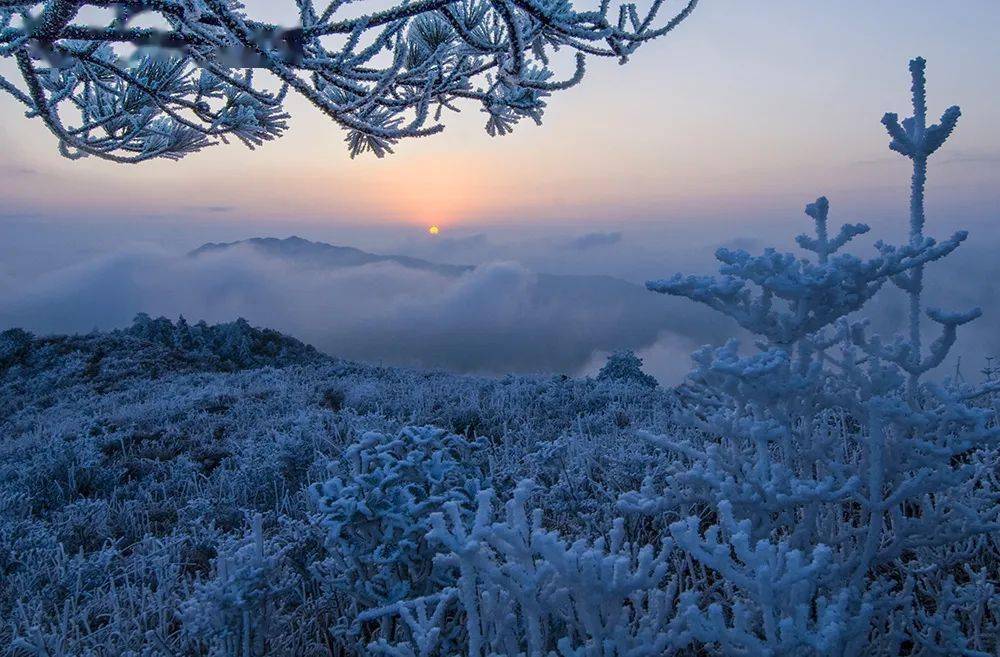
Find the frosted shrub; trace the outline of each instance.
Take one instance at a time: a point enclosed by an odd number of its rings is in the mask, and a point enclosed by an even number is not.
[[[32,337],[31,334],[21,329],[14,328],[0,332],[0,370],[5,369],[14,365],[20,361],[26,354]]]
[[[461,507],[453,501],[431,517],[432,528],[427,537],[444,551],[437,561],[457,572],[456,584],[431,595],[370,613],[397,613],[407,627],[410,642],[394,645],[382,640],[369,646],[370,652],[398,656],[441,654],[494,655],[534,655],[557,654],[570,657],[662,654],[674,644],[672,626],[677,585],[669,559],[671,551],[669,539],[659,548],[627,543],[621,519],[615,522],[608,538],[570,541],[542,527],[541,510],[529,511],[527,503],[534,485],[526,480],[517,487],[502,519],[494,519],[492,489],[479,493],[475,518],[467,518]],[[441,623],[457,613],[465,632],[456,646],[441,631]]]
[[[127,333],[131,335],[165,347],[197,353],[216,368],[228,370],[294,362],[307,362],[316,358],[319,354],[313,348],[269,329],[253,329],[243,317],[228,323],[211,326],[202,321],[191,327],[181,315],[176,324],[163,317],[153,319],[144,313],[138,313]]]
[[[483,457],[474,453],[478,445],[464,438],[433,427],[406,427],[395,436],[370,431],[345,449],[335,468],[340,473],[312,490],[318,512],[316,518],[327,531],[326,558],[312,567],[334,590],[334,603],[341,606],[340,616],[347,619],[357,618],[362,612],[412,597],[425,595],[447,580],[433,569],[434,551],[426,540],[431,514],[450,502],[460,508],[468,507],[478,491],[481,475],[475,463]],[[376,631],[391,638],[394,632],[390,623],[377,628],[341,628],[342,631]]]
[[[276,592],[273,577],[275,569],[275,558],[267,554],[260,517],[254,519],[251,539],[225,551],[216,558],[213,578],[196,584],[194,594],[179,608],[185,632],[207,647],[209,654],[224,657],[242,655],[264,655],[270,600]]]
[[[625,350],[611,355],[598,374],[596,379],[603,380],[633,381],[647,387],[654,387],[658,385],[656,379],[642,371],[643,361],[631,351]]]
[[[195,582],[192,594],[178,605],[178,616],[182,623],[181,644],[189,654],[203,654],[213,657],[263,657],[267,655],[307,654],[313,646],[313,638],[300,617],[304,606],[303,591],[307,583],[296,569],[288,567],[289,555],[301,538],[294,532],[281,531],[269,541],[264,536],[264,517],[256,513],[250,520],[249,530],[245,535],[227,540],[220,546],[210,577]],[[163,650],[171,637],[150,637]]]

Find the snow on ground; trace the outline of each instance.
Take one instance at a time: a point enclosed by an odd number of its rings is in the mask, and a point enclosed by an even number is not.
[[[434,426],[432,444],[416,449],[418,467],[439,462],[434,444],[462,445],[461,478],[506,498],[521,479],[533,478],[548,523],[572,536],[598,533],[610,525],[617,496],[638,486],[653,460],[633,436],[635,427],[668,431],[675,396],[622,368],[599,380],[519,376],[485,378],[361,365],[330,358],[275,332],[257,330],[242,322],[213,327],[139,318],[131,329],[82,336],[34,338],[15,329],[0,337],[0,614],[0,652],[13,645],[14,654],[241,654],[249,609],[264,615],[251,621],[255,654],[310,655],[341,654],[374,639],[370,628],[351,627],[360,612],[424,592],[435,584],[424,539],[402,550],[420,575],[412,583],[371,576],[368,555],[355,555],[354,581],[330,537],[329,513],[309,487],[352,472],[344,449],[377,435],[391,443],[407,427]],[[263,560],[247,562],[255,530]]]

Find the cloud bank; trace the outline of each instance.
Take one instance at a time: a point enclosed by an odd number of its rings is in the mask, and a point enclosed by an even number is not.
[[[370,362],[484,373],[524,372],[591,373],[600,368],[607,354],[617,349],[632,348],[646,359],[646,369],[666,384],[677,383],[690,366],[689,354],[701,344],[718,344],[738,333],[732,322],[694,303],[645,292],[640,286],[603,276],[535,274],[530,267],[507,261],[488,262],[467,273],[451,276],[389,262],[330,269],[303,266],[287,258],[272,258],[250,248],[234,248],[193,259],[147,248],[116,253],[39,276],[0,260],[0,330],[17,325],[40,334],[78,332],[126,326],[138,312],[212,322],[230,321],[241,316],[256,325],[278,329],[335,356]],[[978,379],[986,356],[1000,356],[997,240],[987,231],[976,231],[985,241],[963,245],[958,256],[932,266],[928,274],[927,304],[958,310],[981,305],[985,317],[961,330],[955,354],[962,356],[962,373],[969,379]],[[905,325],[906,305],[898,291],[888,286],[864,314],[873,319],[873,329],[889,337]],[[651,271],[663,273],[688,269],[680,255],[670,252]],[[559,266],[559,250],[553,240],[549,255],[534,260]],[[758,251],[757,240],[734,240],[728,245]],[[938,371],[949,376],[956,370],[953,358]],[[488,239],[480,234],[470,237],[473,248]],[[937,337],[937,327],[927,326],[928,341]]]
[[[0,328],[20,326],[40,334],[79,332],[125,326],[139,312],[213,323],[244,317],[253,324],[278,329],[339,357],[396,365],[445,368],[465,372],[501,373],[509,371],[579,373],[598,355],[623,348],[650,349],[668,335],[672,354],[657,357],[687,365],[687,354],[699,344],[722,339],[728,330],[716,317],[681,301],[654,295],[628,283],[607,277],[538,275],[513,262],[493,262],[456,277],[385,263],[326,270],[299,267],[282,259],[264,256],[251,248],[238,247],[196,257],[181,257],[154,251],[124,252],[46,275],[24,286],[12,277],[0,281]]]

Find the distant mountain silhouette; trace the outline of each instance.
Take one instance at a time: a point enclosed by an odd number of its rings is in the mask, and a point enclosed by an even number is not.
[[[302,266],[326,268],[337,268],[354,267],[380,263],[392,263],[408,268],[432,272],[448,276],[458,276],[474,268],[470,266],[439,264],[412,257],[405,256],[372,254],[353,247],[338,246],[320,242],[314,242],[295,236],[283,239],[258,237],[229,243],[208,243],[192,251],[189,255],[195,257],[210,253],[217,253],[237,247],[249,247],[266,255],[291,261]]]
[[[550,319],[563,325],[567,338],[561,346],[534,339],[535,333],[529,331],[519,338],[507,336],[517,344],[509,350],[523,356],[539,349],[546,351],[527,358],[540,360],[562,350],[602,348],[611,351],[624,345],[629,348],[652,344],[661,333],[671,333],[695,345],[711,342],[718,343],[733,335],[733,326],[719,320],[711,311],[685,300],[653,294],[641,286],[607,275],[560,275],[539,273],[535,275],[528,297],[534,309],[559,308],[561,315]],[[283,239],[259,237],[225,244],[207,244],[191,252],[192,256],[221,252],[235,247],[248,246],[269,257],[279,258],[287,264],[307,268],[332,269],[356,267],[377,263],[391,263],[404,267],[456,278],[474,271],[477,267],[440,264],[407,256],[372,254],[352,247],[336,246],[295,237]],[[369,351],[352,351],[343,347],[355,341],[346,338],[339,341],[338,354],[361,359],[384,358],[391,362],[405,362],[412,344],[394,335],[370,334],[363,342]],[[446,333],[424,336],[423,341],[428,343],[436,339],[453,339]],[[462,365],[446,360],[435,364],[462,370]],[[455,346],[450,343],[437,351],[446,353]],[[580,355],[565,358],[565,367]],[[592,321],[598,314],[606,321]],[[536,317],[534,321],[545,322],[544,317]],[[502,367],[499,362],[490,364],[495,368]],[[497,355],[501,361],[508,356]]]

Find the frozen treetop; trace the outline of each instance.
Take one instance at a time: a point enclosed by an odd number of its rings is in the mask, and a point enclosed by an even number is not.
[[[367,150],[383,157],[401,138],[426,136],[442,131],[442,110],[455,110],[465,100],[479,105],[486,116],[489,135],[506,135],[522,117],[540,122],[546,97],[583,79],[586,55],[613,57],[624,63],[641,44],[668,33],[690,15],[698,0],[666,11],[667,0],[655,0],[641,11],[634,3],[613,6],[610,0],[600,0],[599,6],[580,11],[570,0],[405,0],[383,10],[364,13],[368,2],[285,0],[296,24],[289,27],[258,20],[239,0],[60,0],[34,1],[0,0],[0,56],[16,60],[20,85],[0,76],[0,88],[25,106],[28,117],[41,119],[59,140],[61,153],[70,158],[93,156],[127,164],[158,158],[176,159],[233,137],[252,148],[280,136],[288,127],[283,102],[291,89],[349,131],[346,139],[352,157]],[[557,67],[550,58],[559,47],[576,53],[575,61]]]
[[[939,124],[927,126],[926,80],[925,74],[926,60],[919,57],[912,60],[909,65],[912,80],[911,89],[914,116],[900,122],[897,113],[885,113],[882,122],[891,138],[890,149],[914,160],[928,157],[941,147],[954,130],[961,115],[959,106],[951,106],[943,113]]]

